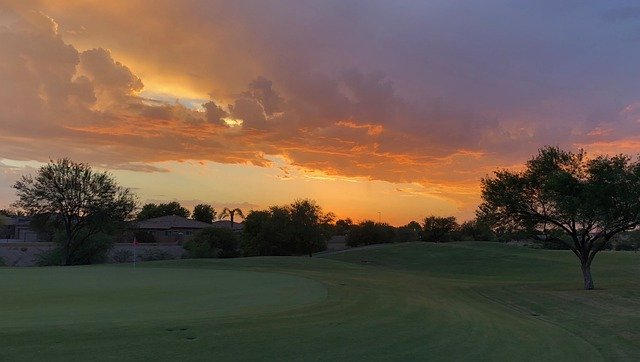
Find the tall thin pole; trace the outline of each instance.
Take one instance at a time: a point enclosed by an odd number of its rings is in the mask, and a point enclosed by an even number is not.
[[[133,265],[134,269],[136,268],[137,254],[136,256],[137,244],[137,240],[135,236],[134,235],[133,246]]]

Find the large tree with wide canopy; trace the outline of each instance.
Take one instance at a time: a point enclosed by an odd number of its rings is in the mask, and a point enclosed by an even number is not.
[[[526,163],[525,168],[517,171],[503,170],[496,171],[493,176],[482,179],[482,193],[483,203],[479,206],[478,216],[493,221],[496,226],[505,226],[526,229],[538,235],[557,235],[559,241],[565,242],[580,261],[584,282],[584,289],[594,289],[591,266],[596,255],[603,250],[616,234],[636,228],[640,223],[640,162],[626,155],[588,157],[584,151],[574,152],[562,150],[556,147],[544,147]]]

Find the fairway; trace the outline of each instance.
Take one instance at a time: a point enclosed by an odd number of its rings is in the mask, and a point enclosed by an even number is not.
[[[631,252],[601,253],[594,263],[595,291],[583,291],[579,265],[570,251],[546,251],[489,243],[453,243],[447,244],[405,243],[325,255],[321,257],[267,257],[220,260],[184,260],[144,263],[133,269],[131,265],[0,269],[2,297],[0,313],[0,346],[3,360],[86,360],[398,360],[639,360],[640,352],[640,255]]]

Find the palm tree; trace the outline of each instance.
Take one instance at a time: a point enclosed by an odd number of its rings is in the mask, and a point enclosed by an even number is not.
[[[236,214],[243,218],[244,218],[244,214],[240,208],[230,209],[225,207],[220,215],[220,220],[224,219],[228,216],[230,218],[231,228],[233,231],[234,221],[234,217]]]

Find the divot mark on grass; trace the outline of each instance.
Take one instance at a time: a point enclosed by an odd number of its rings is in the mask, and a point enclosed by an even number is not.
[[[187,340],[193,341],[191,340],[195,340],[198,338],[196,337],[189,336],[189,337],[184,338]]]

